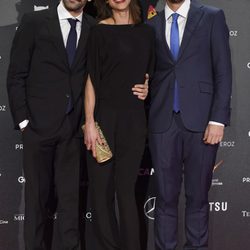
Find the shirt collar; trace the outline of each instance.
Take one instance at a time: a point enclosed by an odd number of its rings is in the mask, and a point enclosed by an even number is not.
[[[175,12],[171,9],[170,8],[167,3],[165,6],[165,14],[166,20],[168,20],[174,12],[175,13],[176,13],[185,18],[187,18],[188,14],[190,8],[191,0],[185,0],[178,10]]]
[[[80,22],[82,22],[83,13],[82,13],[78,16],[77,17],[73,17],[67,10],[64,5],[62,1],[61,1],[57,8],[58,16],[59,20],[65,20],[71,18],[76,19]]]

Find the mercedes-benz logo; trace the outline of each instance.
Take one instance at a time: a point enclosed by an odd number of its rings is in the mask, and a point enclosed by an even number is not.
[[[156,197],[152,197],[150,198],[145,202],[144,207],[144,211],[145,215],[148,219],[152,220],[156,219],[154,217],[154,213],[156,201]]]

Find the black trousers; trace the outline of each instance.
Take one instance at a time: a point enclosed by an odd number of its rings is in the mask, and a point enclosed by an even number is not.
[[[42,137],[35,132],[29,125],[23,133],[24,153],[24,172],[26,180],[25,191],[25,221],[24,228],[25,250],[45,250],[44,235],[45,225],[48,218],[48,202],[51,184],[55,184],[57,200],[57,218],[54,227],[56,239],[53,239],[53,250],[73,250],[78,249],[79,239],[79,232],[78,228],[79,220],[79,191],[80,139],[72,137],[72,131],[70,122],[67,116],[60,129],[53,136],[47,137]]]
[[[87,159],[88,161],[88,170],[90,182],[90,186],[91,204],[93,216],[94,229],[100,250],[140,250],[139,223],[138,214],[135,197],[135,185],[137,178],[140,164],[144,150],[146,131],[145,129],[146,125],[144,109],[138,111],[134,110],[116,110],[102,103],[97,120],[109,144],[114,155],[113,159],[109,162],[104,164],[98,164],[89,152]],[[115,193],[117,200],[119,217],[117,222],[115,207]]]
[[[186,203],[185,216],[186,243],[183,249],[188,250],[208,250],[208,223],[209,211],[208,194],[211,184],[213,169],[215,162],[218,145],[208,145],[204,144],[203,139],[204,133],[198,133],[187,130],[184,126],[181,118],[181,114],[175,114],[170,129],[164,133],[158,134],[150,134],[149,139],[149,144],[156,176],[157,194],[155,216],[155,241],[157,250],[175,250],[177,245],[178,205],[178,200],[181,189],[182,179],[184,178]]]

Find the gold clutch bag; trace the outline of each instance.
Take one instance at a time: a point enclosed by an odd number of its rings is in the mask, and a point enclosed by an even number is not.
[[[100,143],[96,142],[96,159],[98,163],[103,163],[111,159],[113,155],[107,142],[100,127],[96,121],[95,124],[95,125],[100,137],[103,142],[103,144],[98,144]]]
[[[97,122],[95,122],[95,126],[98,132],[99,136],[101,139],[103,143],[101,144],[100,145],[97,141],[96,144],[96,159],[98,163],[103,163],[109,160],[113,157],[112,151],[111,151],[109,146],[106,140],[100,127]],[[83,125],[82,128],[84,130],[85,125]]]
[[[105,138],[101,129],[97,122],[95,122],[95,126],[100,137],[103,143],[104,144],[101,144],[97,142],[96,143],[95,149],[96,153],[96,160],[98,163],[102,163],[109,160],[113,157],[113,155],[107,142],[106,138]],[[82,128],[84,130],[85,125],[83,125]]]

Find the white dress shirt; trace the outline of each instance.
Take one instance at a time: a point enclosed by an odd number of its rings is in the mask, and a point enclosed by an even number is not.
[[[172,24],[172,14],[175,13],[180,14],[179,15],[178,20],[177,19],[179,30],[179,43],[181,47],[181,45],[186,25],[191,2],[190,0],[185,0],[178,10],[175,12],[168,6],[168,4],[165,5],[165,9],[166,27],[165,34],[167,43],[170,49],[171,49],[170,44],[171,26]],[[224,124],[217,122],[213,121],[209,121],[209,124],[214,125],[224,126]]]
[[[175,13],[168,5],[168,4],[165,5],[165,9],[166,27],[166,31],[165,29],[166,36],[166,40],[169,47],[171,50],[170,45],[171,26],[172,24],[172,14],[176,13],[179,14],[178,20],[179,34],[179,44],[181,45],[186,24],[191,2],[190,0],[187,0],[183,2],[183,3],[177,11]]]
[[[58,16],[62,33],[64,44],[66,48],[66,45],[67,41],[71,26],[67,19],[71,18],[74,19],[78,20],[77,24],[76,22],[77,41],[77,46],[81,33],[82,19],[83,13],[76,17],[74,17],[68,12],[64,6],[63,2],[61,1],[57,8]]]
[[[63,41],[66,48],[67,41],[71,26],[67,19],[70,18],[77,19],[78,21],[76,25],[77,39],[77,46],[81,33],[82,19],[83,13],[76,17],[73,17],[66,9],[62,1],[61,1],[57,8],[57,10],[60,26],[62,34]],[[19,128],[22,130],[28,125],[29,121],[27,119],[19,123]]]

